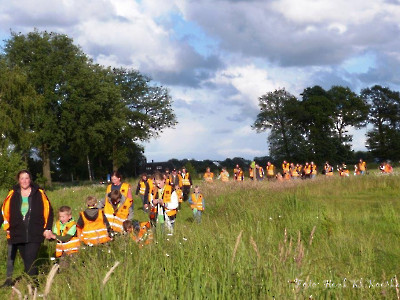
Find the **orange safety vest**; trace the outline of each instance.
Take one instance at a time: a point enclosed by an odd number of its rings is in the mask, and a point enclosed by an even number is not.
[[[84,222],[84,225],[80,232],[79,236],[81,241],[87,245],[93,245],[102,244],[107,242],[111,240],[108,234],[106,226],[104,223],[103,210],[99,209],[98,217],[94,222],[86,218],[83,212],[79,213]]]
[[[60,257],[64,254],[69,255],[78,252],[80,245],[80,241],[78,237],[74,236],[67,242],[62,242],[58,241],[56,245],[56,257]],[[56,235],[60,235],[63,236],[67,235],[68,231],[77,223],[73,220],[69,220],[71,221],[68,221],[63,231],[61,231],[61,225],[59,221],[56,224],[56,231],[57,229]]]
[[[267,175],[272,176],[274,175],[274,166],[272,163],[269,167],[267,164],[266,168],[267,172]]]
[[[307,165],[309,166],[305,166],[304,169],[305,174],[307,175],[311,174],[311,165]]]
[[[154,184],[153,179],[149,178],[147,181],[147,182],[149,185],[149,191],[150,195],[152,193],[154,188]]]
[[[386,164],[384,170],[385,173],[392,173],[393,169],[391,165],[390,164]]]
[[[193,209],[195,208],[200,211],[203,211],[203,203],[202,205],[203,198],[202,194],[199,194],[197,198],[195,193],[192,193],[191,198],[193,204],[191,204],[191,208]]]
[[[249,177],[252,178],[254,177],[254,169],[253,168],[249,168]]]
[[[161,198],[165,204],[171,202],[171,197],[173,190],[172,191],[172,186],[168,185],[164,185],[164,190],[162,195]],[[168,216],[175,216],[177,212],[176,209],[166,209],[165,207],[165,211]],[[153,194],[153,199],[159,199],[159,196],[158,189],[154,189]],[[155,211],[157,211],[157,209],[155,206]]]
[[[182,175],[181,174],[182,181],[182,185],[187,185],[185,186],[189,185],[190,187],[190,183],[189,176],[190,176],[188,171],[187,173],[186,171],[185,176],[185,177],[184,179]]]
[[[240,169],[237,175],[237,181],[243,181],[244,180],[243,171],[241,170]]]
[[[289,173],[290,164],[288,163],[284,164],[282,164],[282,169],[284,173]]]
[[[140,182],[140,186],[139,193],[140,195],[144,195],[146,190],[146,184],[142,179]]]
[[[2,207],[3,223],[3,229],[7,232],[10,226],[9,222],[10,220],[10,201],[14,193],[14,190],[10,190],[6,198],[3,203]],[[50,210],[50,203],[44,191],[45,190],[39,189],[41,196],[43,204],[44,228],[48,227],[47,226]],[[8,233],[7,235],[7,239],[10,239],[10,235]]]
[[[263,178],[264,174],[263,168],[260,166],[259,169],[258,168],[260,178]]]
[[[220,175],[221,181],[226,182],[230,181],[229,180],[229,174],[226,170],[226,172],[221,172]]]
[[[203,177],[206,182],[211,182],[213,181],[214,173],[212,172],[205,172]]]
[[[316,175],[317,173],[317,166],[315,165],[310,165],[311,167],[311,174]]]
[[[138,233],[136,234],[132,232],[131,236],[134,241],[140,244],[140,246],[147,245],[153,242],[153,234],[151,228],[150,222],[148,221],[146,222],[140,222],[140,229]]]
[[[127,220],[129,214],[129,210],[130,208],[133,204],[133,200],[129,198],[125,198],[125,200],[123,203],[119,203],[116,210],[115,211],[111,203],[106,198],[104,209],[104,213],[108,220],[111,227],[113,231],[118,232],[123,232],[123,222]]]
[[[120,193],[125,196],[126,199],[128,196],[128,191],[130,187],[131,186],[127,183],[122,183],[121,187],[120,188]],[[113,185],[109,184],[107,187],[106,191],[106,195],[107,194],[111,192],[111,186]]]
[[[181,189],[177,189],[176,191],[175,189],[176,195],[177,193],[179,203],[182,203],[183,201],[183,191]]]

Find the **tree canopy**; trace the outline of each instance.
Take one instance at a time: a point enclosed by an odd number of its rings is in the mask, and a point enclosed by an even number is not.
[[[152,82],[150,78],[136,70],[119,68],[113,69],[96,64],[66,35],[50,32],[40,32],[36,30],[27,34],[11,33],[11,37],[6,41],[0,60],[0,133],[13,148],[24,153],[27,158],[33,155],[42,162],[42,172],[49,185],[53,177],[62,178],[92,178],[93,173],[105,175],[126,165],[138,165],[143,159],[143,149],[137,142],[157,137],[165,128],[174,127],[177,122],[172,109],[172,100],[167,89]]]

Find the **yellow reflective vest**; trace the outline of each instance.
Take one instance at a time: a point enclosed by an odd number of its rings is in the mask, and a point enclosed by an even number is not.
[[[129,213],[130,208],[133,204],[133,200],[129,198],[125,198],[125,202],[120,202],[115,211],[112,205],[107,198],[105,201],[104,212],[104,213],[113,231],[118,232],[123,232],[123,222],[127,220]]]
[[[203,198],[202,194],[198,194],[197,198],[195,193],[192,193],[191,196],[191,200],[193,204],[191,204],[191,208],[193,209],[195,208],[200,211],[203,211]]]
[[[86,218],[83,212],[80,213],[82,219],[84,223],[83,227],[80,231],[79,237],[82,242],[88,245],[95,245],[105,243],[111,240],[108,234],[107,228],[104,223],[103,210],[99,209],[98,216],[96,220],[92,221]]]
[[[58,241],[56,245],[56,257],[60,257],[64,254],[69,255],[78,252],[80,245],[80,241],[78,237],[72,237],[68,242],[64,242]],[[68,221],[62,232],[61,229],[61,225],[59,221],[56,224],[56,235],[63,236],[67,235],[68,231],[77,223],[73,220],[69,220],[71,221]]]

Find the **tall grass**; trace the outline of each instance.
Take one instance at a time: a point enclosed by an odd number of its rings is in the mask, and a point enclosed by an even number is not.
[[[332,178],[318,177],[314,180],[282,182],[257,182],[200,184],[206,200],[206,208],[201,224],[194,223],[189,205],[185,203],[178,214],[174,236],[167,236],[157,233],[155,243],[141,247],[125,237],[118,237],[110,244],[97,247],[87,247],[69,260],[69,267],[62,268],[54,278],[48,299],[87,299],[188,298],[235,299],[240,298],[283,299],[326,298],[349,299],[353,298],[372,299],[397,297],[396,281],[399,270],[398,263],[400,256],[398,244],[400,229],[399,176],[369,176],[364,177]],[[104,198],[104,186],[89,186],[49,191],[48,195],[55,209],[62,205],[72,205],[76,219],[86,197],[89,193]],[[54,243],[45,242],[42,258],[39,292],[45,289],[46,277],[52,265],[49,259],[54,250]],[[0,272],[0,279],[5,278],[6,247],[4,234],[1,234],[4,242],[0,247],[0,255],[3,262]],[[135,218],[141,221],[147,219],[140,209],[140,200],[136,199]],[[22,294],[28,294],[26,286],[30,279],[25,278],[17,285]],[[18,259],[15,274],[22,274],[22,264]],[[5,290],[5,295],[11,296],[11,290]],[[110,272],[117,261],[121,263]]]

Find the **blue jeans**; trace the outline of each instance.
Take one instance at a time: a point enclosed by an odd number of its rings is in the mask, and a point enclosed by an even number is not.
[[[202,211],[198,210],[193,210],[193,213],[194,219],[197,223],[201,223],[201,221]]]

